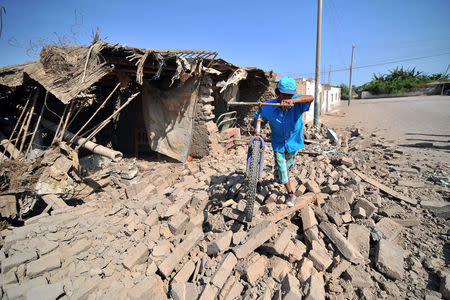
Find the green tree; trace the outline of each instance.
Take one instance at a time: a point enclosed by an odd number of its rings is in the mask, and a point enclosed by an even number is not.
[[[358,91],[368,91],[373,94],[399,94],[413,90],[429,82],[440,80],[448,80],[448,75],[440,73],[432,74],[428,74],[418,71],[414,68],[410,69],[405,69],[402,67],[396,67],[395,69],[389,70],[387,74],[373,74],[371,81],[357,88]]]
[[[346,84],[342,84],[338,87],[341,88],[341,99],[344,100],[348,100],[349,98],[349,88]],[[357,87],[353,85],[352,85],[352,98],[353,98],[358,95],[356,93]]]

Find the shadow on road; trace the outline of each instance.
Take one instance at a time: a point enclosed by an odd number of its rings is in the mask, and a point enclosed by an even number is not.
[[[445,152],[450,153],[450,145],[443,146],[439,146],[435,145],[432,143],[416,143],[414,144],[400,144],[399,146],[403,147],[418,148],[430,149],[439,150],[445,150]]]
[[[443,143],[450,142],[450,140],[442,140],[428,139],[412,138],[408,138],[410,139],[406,139],[404,140],[411,141],[417,141],[428,142],[432,142]]]
[[[428,133],[407,133],[404,135],[422,135],[426,136],[441,137],[450,137],[450,135],[433,134]]]
[[[450,135],[437,134],[427,133],[407,133],[404,135],[411,136],[416,136],[413,138],[408,138],[404,140],[409,141],[420,141],[412,144],[400,144],[399,146],[405,147],[416,148],[432,149],[437,150],[443,150],[448,153],[450,153],[450,140],[441,140],[437,139],[427,138],[425,137],[434,137],[438,138],[441,137],[445,138],[450,137]],[[436,143],[443,144],[449,143],[446,145],[436,145]],[[424,136],[423,138],[419,136]]]

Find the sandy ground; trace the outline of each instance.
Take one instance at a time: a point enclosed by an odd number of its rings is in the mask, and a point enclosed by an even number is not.
[[[439,162],[446,165],[450,165],[450,96],[423,96],[419,97],[389,98],[365,100],[353,100],[349,107],[346,100],[335,110],[322,116],[320,121],[332,128],[340,129],[354,126],[369,132],[374,132],[379,136],[402,147],[405,152],[413,155],[417,158],[434,162]]]

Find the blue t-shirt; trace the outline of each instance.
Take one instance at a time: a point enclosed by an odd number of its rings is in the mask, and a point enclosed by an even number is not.
[[[310,103],[295,103],[293,107],[286,110],[284,114],[280,107],[270,106],[263,106],[261,110],[261,118],[265,119],[269,122],[271,130],[271,141],[273,150],[279,152],[292,152],[304,148],[303,133],[303,123],[302,116],[303,112],[308,111],[310,107]],[[267,101],[266,103],[278,103],[278,98]],[[255,121],[258,116],[258,111],[256,111],[254,115]],[[292,98],[297,98],[303,95],[296,95]]]

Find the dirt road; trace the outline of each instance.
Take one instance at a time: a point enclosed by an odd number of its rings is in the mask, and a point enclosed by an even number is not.
[[[321,121],[331,128],[358,127],[369,132],[374,132],[378,135],[402,147],[405,152],[424,157],[429,160],[438,161],[446,164],[450,163],[450,96],[428,96],[422,97],[390,98],[366,100],[354,100],[349,107],[346,101],[334,112],[322,116]]]

